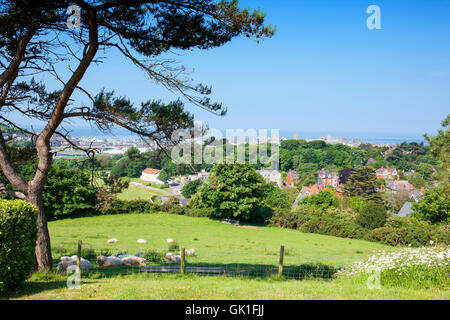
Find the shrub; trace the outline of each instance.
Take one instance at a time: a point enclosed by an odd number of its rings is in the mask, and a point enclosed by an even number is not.
[[[450,219],[450,199],[449,195],[445,191],[444,187],[435,187],[437,188],[427,190],[424,197],[422,197],[418,203],[414,203],[412,207],[413,211],[413,216],[419,219],[427,221],[435,224],[444,222],[448,222]]]
[[[194,196],[197,192],[199,187],[203,184],[203,181],[199,179],[196,179],[198,180],[191,181],[185,184],[181,190],[181,194],[186,198],[190,198]]]
[[[297,213],[309,215],[314,216],[321,216],[324,214],[324,210],[315,206],[308,204],[301,204],[292,210]]]
[[[314,195],[307,197],[303,198],[301,202],[303,204],[307,204],[326,209],[336,205],[337,201],[336,197],[332,192],[328,191],[322,191],[317,194],[318,195]]]
[[[15,200],[0,200],[0,292],[16,285],[25,280],[29,275],[34,264],[35,250],[37,235],[37,211],[35,207],[25,201]]]
[[[176,206],[180,206],[180,203],[179,199],[173,196],[170,196],[168,200],[161,205],[161,210],[165,212],[169,212],[171,210]]]
[[[102,214],[108,215],[115,214],[139,213],[152,213],[159,212],[161,209],[159,205],[155,203],[150,202],[146,200],[138,200],[126,201],[115,199],[111,199],[107,207],[102,210]]]
[[[343,220],[325,216],[321,217],[308,215],[306,214],[290,212],[276,212],[270,220],[271,224],[281,227],[288,228],[310,233],[315,233],[340,237],[360,239],[363,238],[367,230],[354,223]]]
[[[168,250],[171,251],[178,251],[180,250],[180,246],[178,242],[174,240],[173,242],[168,243]]]
[[[437,228],[428,228],[413,226],[407,226],[397,227],[387,226],[385,227],[375,229],[366,235],[366,240],[377,241],[393,246],[402,245],[409,245],[417,247],[429,244],[432,241],[445,244],[450,244],[450,232]]]
[[[177,204],[177,205],[172,206],[167,212],[167,213],[177,215],[184,215],[185,213],[185,212],[184,208],[180,205]]]
[[[368,201],[362,208],[360,212],[357,216],[355,222],[364,228],[370,229],[374,229],[382,227],[386,224],[387,216],[386,210],[383,205],[380,204],[373,201]]]
[[[200,201],[199,194],[197,193],[188,201],[187,206],[187,208],[191,208],[193,209],[202,207],[200,205]]]
[[[185,209],[185,214],[192,217],[211,217],[213,214],[213,209],[209,208],[187,208],[189,209]]]
[[[147,260],[146,261],[147,263],[162,264],[168,262],[165,260],[165,256],[164,252],[161,252],[154,249],[149,249],[144,253],[143,258]]]

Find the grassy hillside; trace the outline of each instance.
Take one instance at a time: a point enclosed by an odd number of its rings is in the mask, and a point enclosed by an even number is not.
[[[215,263],[236,263],[269,264],[277,265],[280,246],[285,245],[285,265],[294,265],[308,263],[323,263],[335,266],[343,266],[365,257],[374,250],[386,247],[377,243],[312,234],[307,234],[292,230],[268,227],[253,229],[229,225],[205,218],[199,218],[161,214],[154,214],[146,215],[142,214],[83,218],[51,222],[49,226],[53,247],[75,248],[78,240],[83,240],[86,246],[96,249],[108,248],[114,251],[127,251],[131,254],[151,248],[167,250],[166,240],[171,237],[187,248],[195,248],[198,258],[191,258],[190,262]],[[120,241],[113,245],[106,243],[109,238],[116,238]],[[141,245],[136,242],[141,237],[149,242],[145,245]]]
[[[270,227],[254,229],[232,226],[208,219],[162,214],[147,214],[94,217],[70,220],[54,221],[49,224],[53,250],[56,260],[62,254],[74,251],[78,240],[82,240],[86,246],[96,250],[127,251],[132,254],[151,248],[167,249],[166,240],[171,237],[188,248],[195,248],[199,257],[188,257],[188,264],[208,264],[224,266],[233,263],[244,267],[257,266],[266,268],[278,266],[279,245],[286,245],[285,266],[289,267],[318,262],[331,266],[339,267],[348,265],[369,255],[373,250],[390,248],[376,243],[338,238],[313,234],[305,234],[297,231]],[[371,290],[366,286],[367,277],[356,277],[327,280],[319,278],[308,278],[301,280],[246,277],[207,276],[171,274],[140,274],[137,268],[114,268],[96,269],[82,274],[82,285],[80,290],[68,290],[66,286],[67,276],[54,273],[36,273],[21,287],[8,293],[5,298],[16,299],[450,299],[449,290],[435,289],[416,289],[400,287],[383,287],[379,290]],[[116,238],[120,241],[113,245],[105,243],[111,238]],[[137,243],[138,238],[145,238],[148,242],[145,246]]]

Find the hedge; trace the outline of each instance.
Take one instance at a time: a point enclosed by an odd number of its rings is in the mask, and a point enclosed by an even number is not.
[[[356,239],[362,239],[367,231],[367,230],[363,228],[355,223],[326,216],[321,217],[292,212],[275,212],[270,220],[270,224],[280,227],[299,230],[300,231],[310,233],[315,233],[340,237]]]
[[[26,279],[29,275],[34,265],[35,251],[37,236],[37,211],[35,207],[25,201],[17,200],[0,200],[0,293],[11,287],[15,286]]]
[[[303,232],[314,233],[339,237],[357,239],[362,239],[370,241],[375,241],[394,246],[403,245],[410,245],[416,247],[430,245],[430,241],[442,244],[450,244],[450,226],[445,226],[439,227],[415,225],[396,220],[383,227],[372,230],[364,228],[353,222],[329,216],[314,216],[302,213],[285,211],[286,212],[275,212],[270,220],[270,224],[276,226],[284,228],[295,229]]]

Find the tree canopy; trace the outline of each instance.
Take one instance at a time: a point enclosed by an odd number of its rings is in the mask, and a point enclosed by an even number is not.
[[[13,166],[4,135],[0,130],[0,166],[5,177],[13,187],[8,189],[5,182],[0,181],[0,192],[28,201],[38,208],[38,237],[36,249],[37,266],[41,269],[51,269],[52,261],[47,223],[44,212],[43,189],[51,167],[54,153],[50,141],[56,135],[66,140],[69,145],[84,151],[92,158],[94,150],[83,148],[73,143],[63,125],[78,118],[103,131],[121,127],[142,137],[162,148],[178,143],[170,140],[172,133],[179,129],[189,129],[193,127],[193,115],[184,109],[184,103],[188,102],[215,114],[224,115],[227,109],[219,102],[210,101],[211,87],[194,82],[186,68],[168,58],[167,53],[197,49],[204,50],[222,46],[238,36],[245,36],[258,41],[272,36],[275,30],[269,25],[265,25],[265,14],[259,10],[240,9],[237,1],[187,0],[167,0],[153,1],[131,0],[53,0],[45,1],[23,0],[0,0],[0,113],[0,123],[26,133],[32,137],[38,160],[37,169],[31,180],[26,180]],[[118,52],[123,58],[144,72],[150,79],[178,95],[179,99],[166,104],[153,97],[136,104],[126,97],[116,94],[114,88],[105,88],[98,93],[82,86],[82,80],[93,65],[98,65],[111,55],[113,51]],[[37,132],[12,120],[8,115],[13,112],[22,116],[21,124],[39,120],[44,124],[44,130]],[[67,9],[72,5],[80,7],[79,30],[68,24]],[[90,103],[82,104],[74,98],[75,92],[85,96]],[[46,81],[50,76],[60,87],[48,89]]]

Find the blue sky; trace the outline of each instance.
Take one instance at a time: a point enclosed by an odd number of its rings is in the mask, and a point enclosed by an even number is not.
[[[260,8],[267,13],[267,22],[277,26],[276,36],[259,44],[247,39],[236,39],[225,46],[207,51],[197,50],[173,57],[189,68],[195,68],[194,80],[213,86],[213,99],[223,102],[229,111],[226,117],[218,117],[191,106],[186,106],[201,120],[216,128],[274,128],[301,134],[309,132],[350,133],[392,135],[434,133],[440,128],[440,123],[450,111],[450,1],[379,0],[367,1],[268,0],[260,1],[240,1],[242,7]],[[151,82],[137,69],[115,54],[105,63],[89,71],[82,86],[95,92],[102,88],[115,89],[118,94],[129,96],[135,102],[152,99],[172,100],[178,98]],[[368,5],[377,4],[381,9],[381,30],[369,30],[366,25]],[[79,102],[88,102],[83,97]]]

